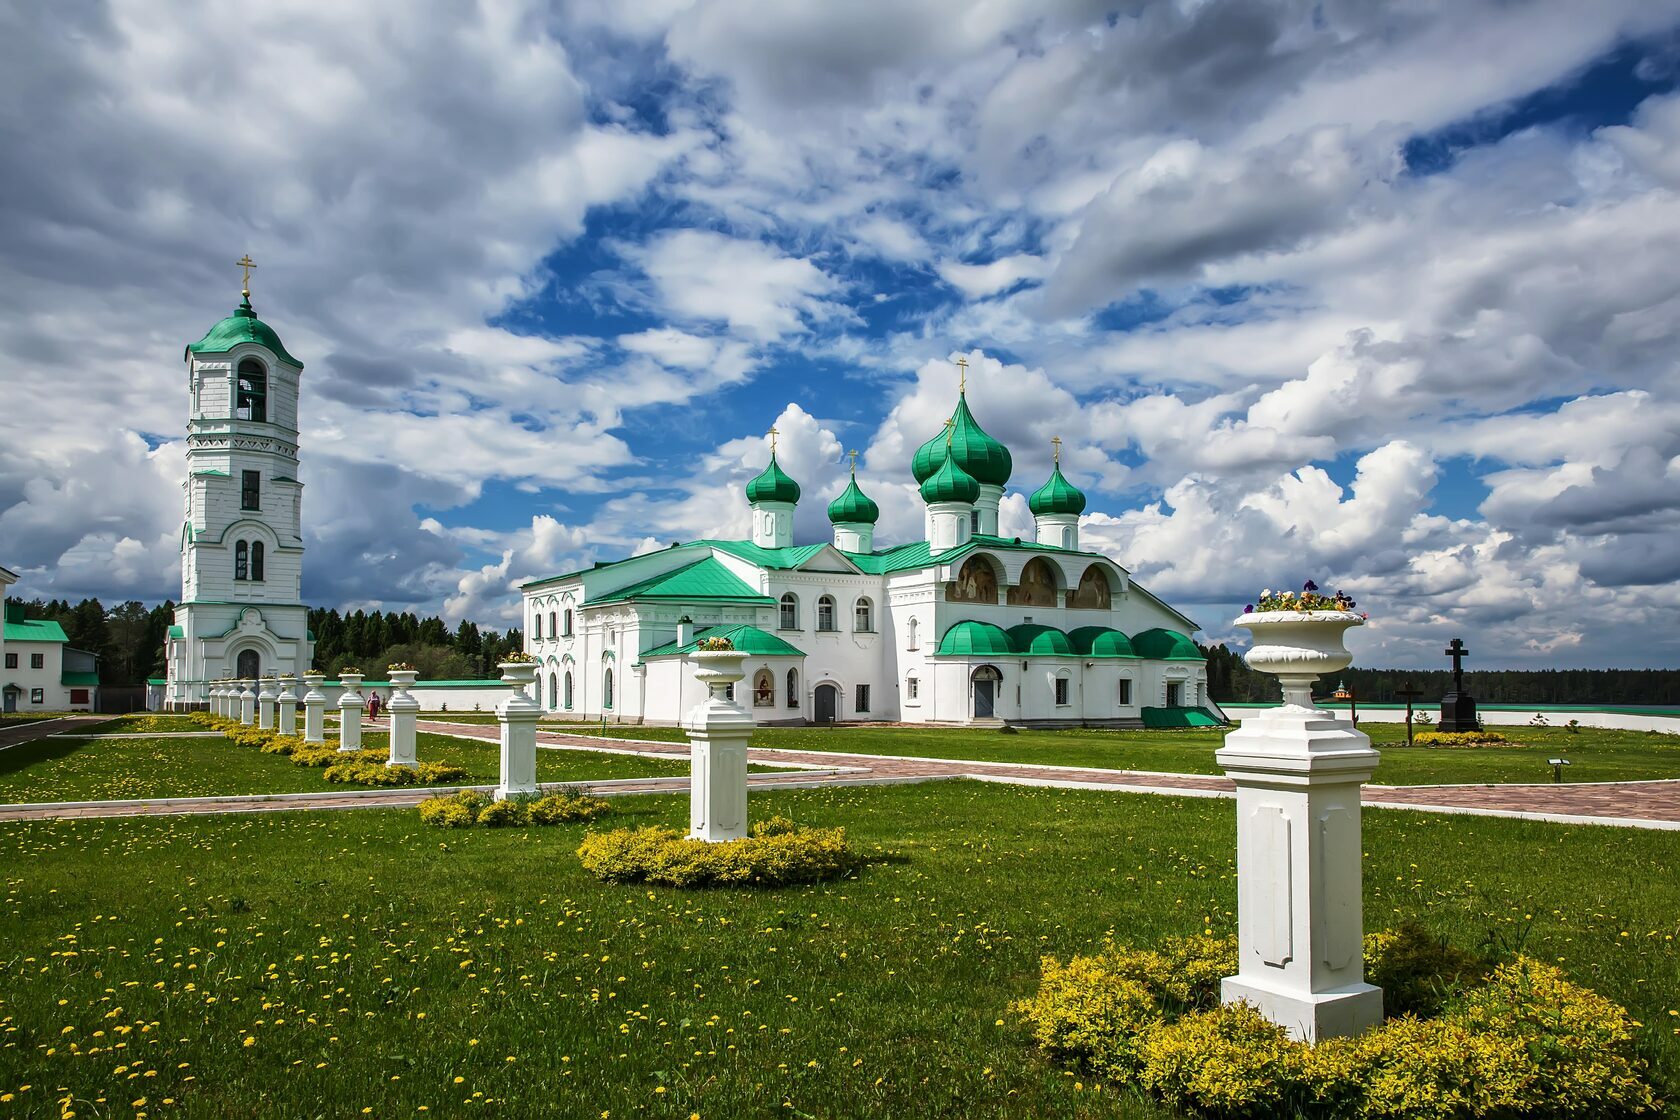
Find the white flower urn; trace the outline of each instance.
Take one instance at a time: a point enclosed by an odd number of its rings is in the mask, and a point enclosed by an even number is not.
[[[416,722],[420,704],[407,690],[413,686],[418,675],[416,670],[388,669],[388,676],[392,686],[392,697],[387,707],[390,717],[389,748],[388,766],[410,768],[418,767]]]
[[[747,653],[734,650],[701,651],[691,654],[695,678],[707,688],[709,695],[690,711],[682,723],[691,741],[691,838],[712,842],[726,842],[748,835],[747,750],[755,720],[743,706],[728,697],[728,687],[744,678]]]
[[[279,690],[277,698],[277,729],[282,736],[295,736],[297,729],[297,707],[298,697],[295,690],[296,678],[290,674],[283,674],[278,679]]]
[[[1250,630],[1254,643],[1243,659],[1254,670],[1279,677],[1283,687],[1284,705],[1316,710],[1311,693],[1312,685],[1320,676],[1338,672],[1352,663],[1352,656],[1344,645],[1346,631],[1365,622],[1359,614],[1349,611],[1264,611],[1245,613],[1232,624]]]
[[[531,696],[530,691],[539,668],[535,661],[508,661],[499,664],[502,682],[509,686],[510,694],[497,705],[496,712],[500,726],[500,781],[495,796],[501,800],[538,793],[536,775],[536,724],[542,713],[541,705]]]
[[[343,688],[338,705],[340,712],[340,743],[338,749],[340,753],[350,753],[361,750],[362,717],[366,701],[359,693],[358,689],[365,675],[357,672],[341,672],[338,677]]]
[[[325,742],[324,729],[324,712],[327,705],[327,697],[319,690],[326,676],[318,671],[310,671],[303,674],[305,689],[303,700],[305,715],[304,742],[309,743],[321,743]]]

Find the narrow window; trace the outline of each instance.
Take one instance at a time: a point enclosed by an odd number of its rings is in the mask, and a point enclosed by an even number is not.
[[[789,669],[786,675],[786,694],[785,707],[792,709],[800,708],[800,701],[798,691],[798,685],[797,670]]]
[[[564,675],[563,682],[563,702],[565,710],[571,710],[573,706],[573,680],[571,672],[567,671]]]
[[[264,544],[259,541],[252,543],[250,555],[250,580],[255,581],[261,581],[265,580],[264,569]]]
[[[833,631],[837,629],[835,615],[835,600],[830,596],[824,595],[819,597],[817,609],[817,631]]]
[[[978,534],[980,530],[980,511],[977,509],[971,511],[970,524],[971,534]]]
[[[1065,706],[1069,704],[1069,677],[1056,677],[1055,682],[1055,703],[1059,706]]]
[[[34,652],[31,656],[31,669],[40,669],[44,668],[44,654]]]
[[[248,553],[249,547],[248,542],[241,540],[235,544],[235,551],[234,580],[243,582],[249,578]]]
[[[858,600],[855,606],[855,614],[854,627],[857,632],[868,633],[873,631],[872,606],[871,600],[866,597]]]
[[[613,708],[613,673],[611,668],[607,668],[604,673],[603,704],[604,709],[609,710]]]
[[[908,621],[907,628],[907,649],[912,651],[917,649],[917,643],[919,624],[917,619],[913,617]]]
[[[793,593],[789,592],[780,597],[779,618],[779,628],[785,630],[795,630],[799,629],[798,610],[798,599]]]
[[[914,675],[909,675],[906,680],[906,697],[910,700],[915,700],[919,699],[919,678]]]
[[[535,613],[532,619],[532,634],[533,640],[540,640],[542,637],[542,619],[540,613]]]
[[[14,669],[18,668],[18,654],[14,653],[5,653],[5,668],[10,669]]]
[[[550,610],[548,618],[548,627],[551,638],[558,634],[557,623],[557,612]]]
[[[858,684],[856,688],[856,700],[855,707],[857,712],[865,713],[870,711],[870,686],[866,684]]]
[[[564,636],[569,637],[573,636],[573,613],[571,609],[567,609],[564,613]]]
[[[260,510],[260,472],[256,470],[243,470],[241,476],[242,481],[241,490],[241,510]]]
[[[1119,685],[1119,704],[1123,706],[1129,706],[1132,702],[1132,681],[1128,678],[1121,678],[1118,683]]]
[[[236,402],[236,418],[262,422],[266,422],[267,379],[265,369],[261,362],[253,358],[247,358],[240,363],[238,374],[238,386]]]

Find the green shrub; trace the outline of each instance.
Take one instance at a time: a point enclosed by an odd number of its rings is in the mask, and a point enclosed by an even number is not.
[[[567,790],[550,794],[531,801],[527,807],[531,824],[546,825],[595,820],[611,811],[611,804],[605,799]]]
[[[463,790],[451,795],[428,798],[419,805],[419,813],[423,822],[437,827],[448,828],[469,828],[475,826],[480,812],[489,801],[481,794],[472,790]]]
[[[1520,746],[1521,744],[1507,738],[1498,732],[1486,731],[1472,731],[1468,732],[1428,732],[1416,733],[1412,739],[1415,746],[1450,748],[1467,748],[1488,745]]]
[[[464,779],[469,775],[465,768],[437,763],[424,763],[415,768],[387,766],[385,752],[365,751],[342,756],[345,760],[329,765],[323,772],[323,780],[335,783],[355,783],[380,786],[436,785]]]
[[[1246,1116],[1275,1112],[1294,1105],[1304,1090],[1308,1048],[1290,1040],[1286,1032],[1245,1003],[1193,1012],[1145,1031],[1137,1045],[1140,1068],[1136,1083],[1170,1106],[1186,1112]]]
[[[860,859],[846,844],[844,829],[796,828],[719,843],[687,839],[671,828],[647,827],[586,835],[577,853],[584,868],[609,883],[647,882],[689,888],[716,886],[777,887],[836,879],[858,867]]]
[[[1396,929],[1365,935],[1363,950],[1366,982],[1382,987],[1385,1013],[1390,1019],[1405,1014],[1428,1016],[1438,1014],[1447,999],[1486,979],[1490,966],[1488,962],[1456,947],[1415,922],[1405,922]]]
[[[571,791],[563,791],[536,798],[492,800],[475,791],[463,790],[452,795],[433,797],[422,802],[419,807],[422,820],[437,827],[460,828],[475,826],[500,827],[532,825],[544,826],[596,818],[611,811],[609,801]]]

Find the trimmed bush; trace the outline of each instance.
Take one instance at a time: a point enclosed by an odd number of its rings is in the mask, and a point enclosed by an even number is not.
[[[349,760],[329,765],[322,774],[324,780],[335,783],[355,783],[379,786],[439,785],[462,780],[468,776],[468,771],[462,767],[436,763],[423,763],[416,767],[399,767],[386,765],[384,752],[372,751],[346,756]],[[364,758],[371,753],[374,759]]]
[[[853,871],[862,861],[846,844],[844,829],[801,828],[772,817],[764,831],[739,840],[717,843],[688,839],[672,828],[649,827],[588,834],[576,852],[583,867],[608,883],[646,882],[688,888],[719,886],[779,887],[834,879]]]
[[[1471,731],[1469,732],[1428,732],[1416,733],[1413,738],[1414,745],[1428,747],[1453,748],[1469,748],[1487,745],[1522,746],[1497,732],[1487,731]]]
[[[428,798],[419,805],[419,813],[423,822],[437,827],[448,828],[471,828],[477,821],[479,812],[489,802],[482,794],[471,790],[463,790],[453,795]]]
[[[611,806],[608,800],[569,790],[546,795],[530,802],[528,808],[531,823],[539,825],[550,825],[594,820],[610,812]]]
[[[1060,961],[1045,957],[1040,987],[1032,998],[1014,1004],[1043,1050],[1199,1118],[1277,1115],[1368,1120],[1631,1117],[1655,1112],[1659,1106],[1633,1042],[1634,1021],[1623,1007],[1566,979],[1560,969],[1523,957],[1493,969],[1414,926],[1366,937],[1367,972],[1373,982],[1394,981],[1397,996],[1384,1023],[1354,1038],[1331,1039],[1314,1046],[1294,1041],[1247,1004],[1219,1005],[1216,977],[1236,971],[1233,940],[1213,937],[1183,939],[1156,951],[1109,946],[1100,954]],[[1420,1008],[1439,1013],[1420,1019]]]
[[[609,801],[570,790],[566,790],[535,798],[492,800],[475,791],[464,790],[452,795],[429,798],[419,806],[421,818],[426,823],[445,828],[485,827],[546,826],[596,819],[612,810]]]

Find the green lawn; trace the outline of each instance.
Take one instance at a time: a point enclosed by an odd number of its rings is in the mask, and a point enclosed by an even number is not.
[[[136,713],[112,718],[108,723],[97,727],[96,734],[130,734],[154,732],[202,732],[208,729],[197,723],[190,715],[169,713]]]
[[[1108,935],[1145,944],[1166,934],[1231,929],[1235,900],[1230,803],[942,782],[932,785],[757,795],[754,816],[784,812],[808,823],[843,824],[874,861],[851,882],[763,893],[607,887],[583,875],[572,853],[585,827],[440,833],[421,826],[413,810],[9,824],[0,827],[6,953],[0,956],[0,1098],[21,1116],[58,1116],[62,1097],[81,1115],[314,1116],[461,1114],[481,1106],[501,1116],[1159,1117],[1157,1110],[1042,1062],[1006,1006],[1036,984],[1039,956],[1092,950]],[[1369,926],[1409,915],[1469,946],[1519,947],[1633,1008],[1665,1095],[1680,1093],[1680,834],[1370,810],[1365,816]],[[617,824],[682,823],[682,800],[625,798]]]
[[[321,769],[296,766],[284,757],[236,746],[224,738],[158,738],[136,739],[69,738],[40,740],[0,751],[0,803],[331,791],[366,787],[324,782]],[[538,777],[543,783],[687,774],[688,764],[627,756],[566,751],[538,751]],[[500,779],[498,746],[423,733],[418,736],[418,757],[423,761],[447,762],[468,768],[467,784],[493,783]],[[388,741],[384,733],[367,733],[363,745],[384,749]]]
[[[1004,734],[997,731],[953,728],[811,726],[786,728],[766,727],[756,730],[752,745],[762,747],[1094,767],[1200,774],[1220,773],[1213,753],[1223,744],[1224,730],[1162,731],[1081,729]],[[1561,728],[1511,728],[1505,732],[1522,746],[1463,749],[1404,747],[1404,725],[1369,723],[1361,725],[1384,754],[1374,782],[1396,785],[1551,781],[1548,758],[1562,755],[1572,760],[1566,776],[1571,781],[1615,781],[1680,777],[1680,737],[1650,732],[1586,729],[1575,735]],[[608,725],[608,736],[681,742],[681,729]],[[598,735],[599,724],[543,724],[546,729]]]
[[[0,713],[0,727],[14,727],[47,720],[57,719],[73,715],[85,715],[90,714],[85,712],[61,711],[46,711],[42,712],[12,712]]]

